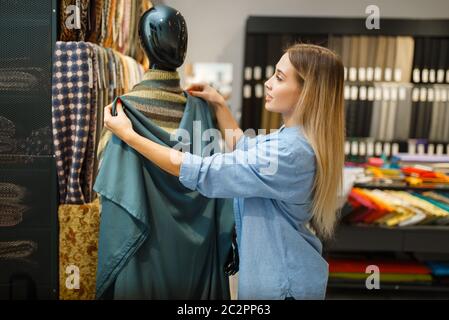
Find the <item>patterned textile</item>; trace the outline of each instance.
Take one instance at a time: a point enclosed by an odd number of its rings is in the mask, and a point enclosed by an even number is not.
[[[23,259],[30,257],[38,248],[38,246],[36,242],[25,240],[21,240],[17,241],[4,241],[0,242],[0,260]]]
[[[17,204],[0,203],[0,227],[9,227],[14,226],[22,222],[23,218],[23,213],[29,208],[23,205]]]
[[[93,190],[93,181],[95,154],[96,133],[97,117],[97,110],[96,105],[97,99],[96,84],[98,80],[97,78],[97,74],[95,71],[95,67],[98,63],[97,58],[95,52],[100,49],[97,45],[88,43],[90,47],[91,51],[92,65],[93,70],[89,71],[92,77],[93,81],[90,86],[91,90],[90,115],[89,127],[85,158],[82,169],[80,178],[83,194],[85,196],[86,202],[90,202],[94,199]]]
[[[11,137],[13,137],[15,134],[15,127],[14,123],[10,120],[2,116],[0,116],[0,136]]]
[[[53,150],[52,131],[50,127],[42,127],[44,128],[37,129],[32,131],[29,137],[22,139],[18,142],[18,146],[17,149],[20,154],[33,155],[49,155],[53,154]]]
[[[180,80],[178,72],[173,72],[150,69],[145,73],[141,82],[134,86],[130,92],[120,97],[129,101],[148,118],[152,120],[157,125],[167,131],[172,132],[179,127],[184,111],[186,99],[180,86]],[[102,153],[112,135],[111,132],[105,129],[101,134],[97,155],[101,158]]]
[[[59,40],[64,41],[84,41],[86,38],[86,34],[89,29],[89,20],[90,0],[61,0],[60,7],[60,33]],[[74,20],[80,18],[80,27],[78,29]],[[70,9],[77,7],[78,13]]]
[[[87,37],[88,41],[90,42],[97,43],[99,42],[99,38],[101,35],[101,23],[103,7],[104,0],[91,0],[90,3],[90,32]]]
[[[12,183],[0,183],[0,202],[3,203],[16,203],[22,201],[25,196],[27,190],[23,187]]]
[[[60,227],[59,240],[60,299],[65,300],[91,300],[95,298],[95,282],[97,262],[98,246],[98,238],[100,215],[100,205],[99,198],[92,203],[81,205],[60,205],[58,214]],[[67,276],[65,272],[66,268],[71,265],[78,266],[80,273],[80,286],[79,290],[68,290],[65,284]]]
[[[4,117],[0,116],[0,154],[2,153],[7,154],[14,153],[16,149],[16,140],[14,139],[15,133],[15,126],[13,122],[8,119]]]
[[[45,81],[43,81],[43,69],[34,67],[22,68],[16,68],[0,68],[0,92],[6,91],[9,92],[23,92],[28,93],[32,92],[36,93],[45,89]]]
[[[60,203],[75,204],[81,204],[90,201],[90,194],[83,194],[81,186],[83,174],[82,170],[93,170],[84,164],[88,143],[91,120],[91,90],[93,86],[92,57],[92,48],[85,42],[56,42],[52,89],[52,116],[54,145],[57,164],[60,198]]]
[[[15,153],[16,149],[16,140],[12,138],[0,136],[0,153],[7,153],[12,154],[10,153]]]

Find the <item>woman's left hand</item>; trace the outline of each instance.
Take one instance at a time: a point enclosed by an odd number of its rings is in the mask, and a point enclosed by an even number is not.
[[[126,115],[123,109],[120,101],[118,101],[116,106],[117,112],[117,116],[112,116],[112,103],[104,108],[104,126],[108,129],[114,134],[126,143],[129,139],[135,132],[132,127],[132,123]]]

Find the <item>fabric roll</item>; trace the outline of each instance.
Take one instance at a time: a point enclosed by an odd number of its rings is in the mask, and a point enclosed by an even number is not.
[[[379,117],[379,127],[378,132],[377,139],[381,140],[385,140],[386,138],[388,120],[390,104],[389,92],[391,88],[386,86],[382,86],[383,94],[383,98],[381,102],[380,112]]]
[[[373,81],[374,79],[374,71],[376,64],[376,57],[377,49],[378,37],[374,36],[370,36],[369,35],[368,40],[367,65],[367,81]]]
[[[356,135],[357,121],[357,116],[359,109],[359,99],[358,101],[359,93],[359,87],[357,86],[351,86],[351,93],[350,98],[347,102],[347,124],[346,122],[348,136],[353,137],[357,136]]]
[[[422,104],[422,108],[419,110],[421,111],[418,115],[420,118],[418,124],[419,125],[421,130],[420,133],[419,137],[428,139],[430,131],[431,119],[433,111],[433,102],[434,98],[430,99],[430,92],[434,92],[433,88],[428,88],[427,93],[428,91],[427,96],[425,100]]]
[[[395,122],[394,138],[398,140],[406,140],[409,138],[411,117],[411,107],[412,103],[411,99],[412,85],[401,84],[399,88],[399,97]]]
[[[396,49],[395,60],[394,64],[395,70],[400,70],[395,72],[395,81],[407,83],[411,82],[412,71],[414,54],[414,37],[398,36],[396,39]],[[399,72],[399,74],[396,73]]]
[[[371,126],[372,122],[373,113],[374,97],[374,87],[369,85],[368,90],[368,96],[365,102],[365,112],[363,121],[362,136],[365,137],[370,137]]]
[[[417,37],[416,39],[415,37],[414,48],[414,55],[413,64],[412,81],[415,83],[420,83],[421,81],[421,71],[423,67],[424,55],[424,39],[421,37]]]
[[[388,111],[386,128],[385,139],[387,141],[392,141],[394,137],[395,123],[397,114],[398,100],[398,88],[396,86],[389,88],[390,90],[390,100],[388,106]]]
[[[373,103],[373,107],[372,112],[370,136],[375,139],[378,139],[379,134],[380,120],[381,115],[382,103],[381,97],[375,96],[375,99]],[[374,86],[375,90],[378,90],[383,88],[379,85],[379,84],[375,84]]]
[[[350,52],[349,71],[349,75],[348,79],[351,81],[356,81],[358,80],[357,73],[359,66],[360,62],[359,60],[360,40],[360,36],[351,36],[350,39]]]
[[[430,81],[429,76],[429,72],[432,65],[432,38],[426,37],[425,37],[422,44],[423,46],[423,63],[421,73],[421,82],[424,83],[429,83]]]
[[[449,141],[449,90],[446,90],[446,94],[447,99],[444,104],[444,110],[445,108],[444,117],[445,117],[444,119],[443,136],[443,140],[445,141]]]
[[[387,36],[387,42],[385,55],[385,65],[383,77],[383,80],[388,81],[393,81],[394,79],[395,60],[397,48],[396,47],[396,37],[389,36],[388,38]]]
[[[442,103],[440,97],[440,90],[439,88],[434,86],[435,95],[435,99],[432,103],[432,112],[430,124],[429,139],[429,140],[434,141],[439,141],[440,139],[439,133],[440,129],[440,120],[445,118],[443,112],[445,111],[440,107],[442,107]]]
[[[420,91],[418,87],[414,87],[412,91],[412,102],[411,109],[410,128],[409,137],[412,138],[416,138],[417,136],[417,128],[418,122],[417,124],[419,106],[420,102]]]
[[[369,45],[369,37],[367,36],[360,36],[359,38],[358,67],[358,80],[361,81],[365,81],[367,80],[368,56],[368,51],[370,50]]]
[[[387,48],[388,38],[384,36],[378,36],[377,41],[376,53],[375,58],[375,75],[374,80],[377,81],[382,81],[384,78],[384,71],[386,67],[386,58],[387,58],[386,54]]]
[[[437,72],[439,60],[440,46],[441,40],[438,38],[432,38],[431,41],[430,64],[429,62],[429,82],[432,83],[436,83],[437,81]]]
[[[329,41],[329,49],[333,50],[333,51],[341,57],[342,57],[342,48],[343,44],[342,42],[343,40],[341,36],[331,35]]]
[[[449,39],[440,39],[440,47],[438,60],[437,71],[437,82],[439,83],[443,83],[445,82],[446,72],[449,68],[449,56],[448,58],[449,50]],[[447,79],[445,83],[449,83],[449,79]]]

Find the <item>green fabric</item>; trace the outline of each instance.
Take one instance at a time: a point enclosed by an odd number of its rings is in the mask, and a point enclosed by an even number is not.
[[[94,188],[101,196],[102,209],[100,227],[97,280],[97,298],[136,299],[229,299],[229,286],[227,277],[223,271],[231,246],[231,234],[234,224],[232,201],[228,199],[209,199],[196,192],[185,188],[176,177],[164,172],[114,135],[105,150],[102,163]],[[163,130],[137,110],[125,95],[121,99],[127,115],[130,119],[136,132],[145,137],[162,145],[173,147],[179,141],[171,141],[169,133]],[[188,95],[186,107],[179,127],[185,129],[193,138],[193,121],[201,122],[201,132],[214,126],[209,109],[205,101]],[[211,140],[201,142],[201,151],[208,144]]]

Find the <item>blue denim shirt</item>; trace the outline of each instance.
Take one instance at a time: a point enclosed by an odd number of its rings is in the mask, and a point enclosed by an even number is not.
[[[251,138],[246,136],[241,137],[234,151],[227,153],[218,153],[206,158],[186,153],[180,169],[180,182],[188,188],[198,191],[206,197],[217,198],[234,198],[234,209],[240,260],[238,294],[238,299],[283,299],[290,296],[296,299],[324,299],[328,276],[328,265],[322,256],[322,246],[320,241],[306,226],[311,217],[311,195],[316,165],[314,151],[305,138],[300,127],[283,127],[276,132]]]

